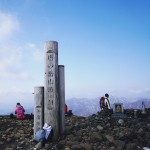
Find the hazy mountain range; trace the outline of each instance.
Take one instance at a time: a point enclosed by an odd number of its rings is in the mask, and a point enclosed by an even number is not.
[[[98,112],[99,110],[100,112],[99,102],[99,98],[92,99],[84,98],[71,98],[73,99],[68,99],[65,101],[68,106],[68,108],[72,110],[73,114],[80,116],[88,116]],[[126,98],[120,98],[110,97],[110,103],[112,108],[113,108],[113,104],[119,102],[119,103],[123,103],[123,106],[126,110],[127,108],[140,109],[141,107],[142,101],[144,101],[146,108],[150,108],[150,99],[144,98],[142,98],[134,99],[134,102],[133,99]],[[1,105],[0,106],[0,115],[9,114],[15,112],[9,111]],[[29,113],[33,113],[34,109],[34,108],[30,106],[31,107],[26,108],[26,113],[31,114]]]
[[[100,98],[91,99],[87,99],[85,98],[81,99],[74,98],[66,100],[66,104],[68,105],[69,109],[73,109],[72,110],[75,115],[84,116],[88,116],[92,114],[97,113],[99,110],[100,112],[99,99]],[[132,109],[130,108],[136,109],[140,109],[142,104],[142,102],[143,100],[146,108],[150,108],[150,99],[142,98],[135,99],[133,102],[133,99],[125,98],[117,98],[111,97],[110,100],[111,108],[113,108],[113,104],[116,103],[123,103],[123,107],[126,109],[128,108]]]

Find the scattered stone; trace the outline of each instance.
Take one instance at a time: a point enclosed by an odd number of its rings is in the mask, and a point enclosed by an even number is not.
[[[150,147],[150,120],[143,118],[117,118],[109,116],[102,116],[100,112],[99,112],[88,117],[73,116],[75,115],[65,117],[65,125],[66,131],[64,135],[54,142],[47,141],[44,145],[33,140],[33,126],[34,119],[26,120],[18,120],[15,118],[3,118],[5,117],[0,118],[0,150],[100,150],[107,150],[105,149],[114,150],[141,150],[145,147]],[[132,116],[129,112],[127,116]]]
[[[101,131],[104,129],[101,125],[98,125],[97,128],[100,132]]]
[[[35,147],[37,150],[41,149],[42,147],[42,143],[40,142],[36,144]]]
[[[109,135],[106,135],[105,137],[109,142],[114,143],[114,139],[113,136]]]
[[[123,119],[119,119],[118,122],[118,124],[123,125],[124,124],[124,120]]]

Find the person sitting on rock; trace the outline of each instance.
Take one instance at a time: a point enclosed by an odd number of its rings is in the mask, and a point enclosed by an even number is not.
[[[26,118],[25,113],[24,115],[25,109],[22,107],[24,106],[20,106],[22,105],[18,102],[16,105],[15,112],[17,120],[18,119],[25,119]]]
[[[68,106],[65,104],[64,108],[65,112],[66,115],[68,112]]]
[[[64,110],[65,108],[65,115],[70,115],[68,116],[73,115],[72,110],[68,109],[68,107],[65,103]]]

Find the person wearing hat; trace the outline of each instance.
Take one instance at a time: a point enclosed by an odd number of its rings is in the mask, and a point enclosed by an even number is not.
[[[22,105],[18,102],[16,105],[15,112],[17,120],[18,119],[25,119],[25,113],[24,115],[25,110]]]
[[[107,109],[111,109],[109,99],[109,94],[106,93],[105,96],[105,106]]]

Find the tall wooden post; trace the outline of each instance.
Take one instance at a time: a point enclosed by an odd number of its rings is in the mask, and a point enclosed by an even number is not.
[[[40,129],[43,127],[44,121],[44,115],[43,117],[44,111],[44,87],[40,86],[42,87],[34,87],[34,136],[35,138],[35,133]]]
[[[64,108],[65,104],[65,78],[64,71],[64,67],[63,65],[59,65],[58,67],[59,81],[59,97],[60,105],[59,103],[60,107],[60,116],[59,114],[60,118],[60,133],[62,136],[65,132],[65,112]]]
[[[44,94],[45,98],[44,103],[44,122],[51,126],[52,126],[53,132],[53,139],[54,141],[58,139],[59,133],[59,103],[58,86],[58,43],[55,41],[47,41],[45,44],[45,87]]]

